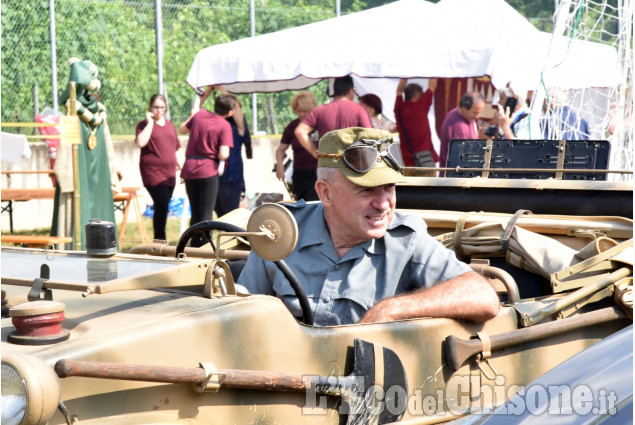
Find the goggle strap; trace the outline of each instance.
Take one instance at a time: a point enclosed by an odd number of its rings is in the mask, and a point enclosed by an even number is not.
[[[318,152],[317,155],[318,157],[322,157],[329,158],[339,159],[343,157],[343,154],[324,153],[322,153]]]

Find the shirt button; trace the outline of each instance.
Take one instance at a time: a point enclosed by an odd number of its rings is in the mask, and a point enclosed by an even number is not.
[[[329,303],[331,300],[329,296],[325,296],[323,299],[324,304],[325,303]]]
[[[338,263],[337,265],[334,266],[334,269],[335,271],[339,271],[341,267]]]

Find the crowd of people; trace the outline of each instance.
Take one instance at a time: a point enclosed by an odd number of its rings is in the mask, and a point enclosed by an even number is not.
[[[277,178],[285,183],[294,200],[316,201],[320,199],[317,189],[319,140],[331,131],[349,128],[374,128],[395,134],[404,166],[428,167],[423,176],[443,176],[443,171],[437,172],[436,167],[445,168],[451,140],[496,138],[529,139],[529,112],[525,94],[510,84],[497,92],[494,101],[497,113],[490,123],[479,124],[486,104],[484,96],[478,91],[464,92],[455,108],[450,110],[442,123],[439,138],[439,153],[435,150],[429,116],[437,84],[437,79],[429,79],[425,90],[420,84],[403,79],[398,82],[394,107],[395,123],[384,117],[381,97],[369,92],[355,100],[354,81],[350,75],[334,79],[332,101],[319,106],[312,92],[302,91],[295,94],[290,103],[291,110],[297,117],[286,126],[275,154],[275,173]],[[145,119],[139,122],[136,129],[136,143],[141,148],[140,169],[142,180],[154,204],[154,239],[166,239],[165,227],[170,202],[176,183],[176,172],[178,168],[191,206],[191,224],[212,219],[214,212],[219,218],[239,207],[246,191],[243,160],[243,147],[247,160],[252,158],[251,135],[239,99],[221,86],[209,86],[193,107],[190,118],[179,126],[178,133],[189,135],[184,164],[180,164],[176,152],[180,147],[176,127],[164,117],[168,107],[165,97],[159,94],[152,96]],[[566,135],[575,139],[588,138],[588,124],[564,105],[552,109],[551,113],[562,115],[570,130]],[[214,98],[213,112],[201,107],[214,89],[221,93]],[[555,130],[544,126],[544,137],[548,138]],[[199,238],[192,241],[194,247],[204,242]],[[290,147],[292,160],[285,159]]]
[[[449,111],[441,126],[439,154],[434,147],[428,117],[437,85],[437,79],[430,79],[425,89],[419,84],[401,78],[397,87],[394,109],[396,124],[385,118],[381,98],[371,93],[360,97],[357,104],[352,77],[335,78],[331,102],[319,106],[312,92],[302,91],[294,95],[289,106],[297,117],[286,126],[276,152],[276,177],[282,181],[288,178],[285,161],[286,152],[291,148],[293,161],[292,190],[296,202],[286,204],[301,230],[297,245],[285,261],[298,277],[308,301],[302,304],[282,271],[273,263],[251,253],[237,281],[240,292],[277,295],[297,318],[304,317],[303,304],[308,304],[314,324],[320,326],[375,322],[421,317],[444,317],[481,322],[496,316],[499,308],[498,296],[488,282],[428,234],[424,220],[396,211],[396,183],[404,182],[404,166],[429,167],[429,176],[436,175],[435,164],[445,167],[450,141],[455,139],[528,138],[528,110],[524,95],[509,85],[497,94],[498,111],[494,119],[495,134],[488,134],[479,120],[487,102],[482,94],[476,91],[463,94],[456,107]],[[143,182],[154,203],[154,232],[156,239],[164,239],[168,205],[176,184],[176,172],[178,168],[192,209],[190,225],[226,214],[237,208],[246,189],[243,171],[243,146],[247,160],[252,158],[251,138],[240,100],[220,86],[209,86],[177,132],[189,135],[184,164],[180,164],[176,154],[180,146],[175,126],[165,118],[168,103],[162,95],[152,95],[146,117],[137,125],[136,142],[141,149],[140,168]],[[214,98],[213,112],[201,107],[215,88],[221,93]],[[196,235],[190,243],[195,248],[206,242]],[[562,107],[556,113],[567,113]]]

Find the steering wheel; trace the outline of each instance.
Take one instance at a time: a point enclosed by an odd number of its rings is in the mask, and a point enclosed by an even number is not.
[[[287,279],[295,294],[299,301],[302,312],[302,322],[308,325],[313,325],[313,314],[306,294],[298,279],[289,266],[285,263],[283,259],[267,258],[267,255],[262,255],[261,251],[266,248],[260,241],[259,237],[255,237],[247,236],[254,250],[262,259],[273,261],[274,263]],[[242,228],[232,224],[219,221],[207,220],[193,225],[186,229],[180,237],[175,250],[175,257],[178,258],[184,251],[187,244],[195,234],[203,233],[207,238],[215,251],[216,249],[212,242],[212,231],[217,230],[227,232],[245,233],[246,231]],[[280,226],[279,223],[265,220],[267,226],[276,230],[277,227],[281,227],[286,231],[284,224]],[[273,204],[266,204],[260,207],[275,206],[265,213],[271,214],[271,210],[278,211],[278,207],[288,211],[283,207]],[[257,212],[254,211],[247,227],[252,228],[252,219]],[[274,212],[275,218],[279,220],[279,212]],[[259,220],[261,214],[256,215],[256,220]],[[296,239],[293,243],[291,250],[295,247]],[[288,216],[295,222],[289,212]],[[297,225],[295,225],[296,231],[297,234]]]
[[[186,229],[180,237],[176,246],[175,255],[178,258],[184,251],[187,244],[195,234],[203,233],[206,237],[215,251],[217,250],[212,241],[212,230],[218,230],[226,232],[246,232],[243,228],[237,226],[229,223],[218,221],[209,220],[200,222],[193,225]]]

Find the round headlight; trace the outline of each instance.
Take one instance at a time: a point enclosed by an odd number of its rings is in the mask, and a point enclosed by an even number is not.
[[[60,400],[61,388],[58,378],[53,369],[38,358],[28,355],[14,355],[3,356],[1,366],[2,424],[20,425],[24,424],[43,425],[52,417],[56,410]]]
[[[10,365],[3,362],[1,366],[1,388],[2,400],[1,423],[8,425],[19,425],[25,415],[27,402],[26,384],[16,369]]]

